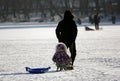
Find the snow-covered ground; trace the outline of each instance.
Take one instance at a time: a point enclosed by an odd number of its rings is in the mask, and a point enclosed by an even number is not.
[[[102,30],[96,31],[86,31],[85,32],[84,27],[78,27],[78,35],[76,41],[77,51],[77,55],[74,66],[74,70],[58,72],[54,72],[56,69],[56,67],[52,61],[52,58],[55,51],[55,47],[57,43],[57,39],[55,35],[55,28],[56,24],[48,25],[46,26],[51,26],[50,28],[46,27],[40,27],[39,29],[39,25],[34,24],[35,28],[30,27],[30,25],[22,25],[22,28],[16,28],[20,25],[17,25],[17,26],[13,24],[9,26],[8,24],[5,25],[0,25],[1,29],[0,30],[0,81],[120,81],[120,25],[102,25]],[[51,66],[51,68],[50,72],[43,74],[28,74],[25,70],[26,66],[35,68],[36,67],[46,67]],[[5,28],[5,29],[2,27],[9,27],[11,26],[13,28]],[[89,27],[93,28],[95,27],[91,26]],[[26,26],[30,28],[23,27]],[[44,26],[47,24],[43,24]]]

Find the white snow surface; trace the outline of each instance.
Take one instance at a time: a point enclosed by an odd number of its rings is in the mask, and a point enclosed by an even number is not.
[[[18,28],[18,24],[16,28],[16,25],[12,24],[10,27],[15,27],[13,28],[7,28],[3,29],[3,28],[0,29],[0,81],[120,81],[120,25],[110,25],[112,26],[105,25],[101,26],[103,30],[93,31],[86,31],[85,32],[84,27],[79,27],[78,25],[78,33],[76,41],[77,56],[74,65],[74,70],[55,72],[56,68],[56,67],[52,60],[53,55],[55,51],[55,47],[58,42],[55,33],[56,24],[52,24],[52,27],[40,27],[36,23],[37,27],[35,28],[28,28],[24,27],[22,28]],[[25,71],[25,66],[33,68],[51,67],[50,71],[48,73],[38,74],[30,74]],[[8,25],[4,25],[4,27],[8,27],[10,26]],[[31,25],[23,25],[28,27]],[[94,28],[94,25],[89,27]],[[0,26],[0,27],[3,27],[3,25]],[[45,23],[44,26],[46,25]],[[69,51],[68,52],[70,55]]]

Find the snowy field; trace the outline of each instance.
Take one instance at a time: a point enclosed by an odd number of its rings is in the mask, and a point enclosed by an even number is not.
[[[52,60],[53,55],[55,51],[55,47],[57,43],[57,39],[55,35],[55,24],[49,25],[48,24],[47,27],[38,27],[41,25],[34,24],[35,28],[30,25],[22,25],[22,27],[23,28],[19,28],[20,25],[11,25],[5,24],[7,25],[0,25],[1,29],[0,30],[0,81],[120,81],[120,25],[102,25],[102,30],[96,31],[86,31],[85,32],[84,27],[78,27],[78,35],[76,41],[77,51],[77,55],[74,66],[74,70],[69,71],[55,72],[53,72],[57,69]],[[42,74],[28,74],[25,70],[26,66],[35,68],[38,67],[49,67],[50,65],[51,69],[50,72]],[[89,27],[93,28],[95,27],[91,26]],[[46,26],[46,24],[42,25]],[[48,26],[50,26],[50,28],[48,28]],[[5,27],[7,28],[2,28]],[[28,27],[30,28],[25,28]]]

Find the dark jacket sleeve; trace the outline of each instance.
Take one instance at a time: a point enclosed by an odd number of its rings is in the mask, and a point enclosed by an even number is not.
[[[57,37],[59,42],[61,42],[61,34],[60,36],[61,28],[61,23],[59,22],[55,32],[56,32],[56,37]]]
[[[73,33],[72,38],[73,36],[72,40],[73,39],[72,41],[75,41],[77,36],[77,34],[78,32],[76,23],[74,21],[73,26],[74,24],[73,28],[74,26],[73,31]]]

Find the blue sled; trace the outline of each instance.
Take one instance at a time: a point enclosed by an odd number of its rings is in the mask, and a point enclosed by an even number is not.
[[[50,68],[51,70],[51,67],[45,68],[33,68],[25,67],[26,71],[33,74],[45,73],[49,71]]]

